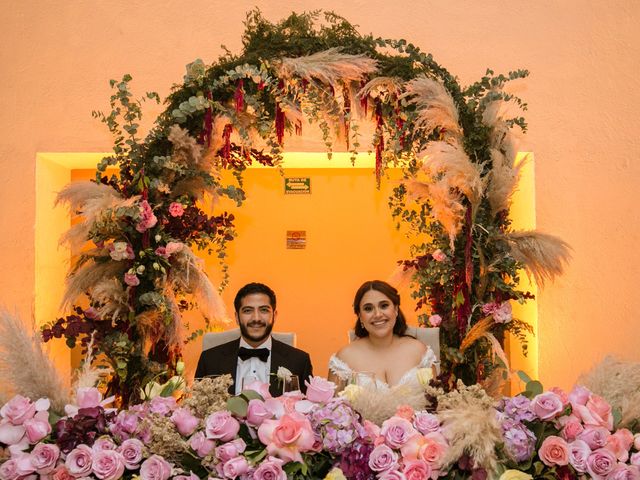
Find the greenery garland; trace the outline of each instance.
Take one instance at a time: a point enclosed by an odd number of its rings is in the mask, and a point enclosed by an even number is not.
[[[388,166],[400,166],[404,172],[404,182],[394,189],[389,204],[398,224],[413,235],[412,257],[401,262],[402,267],[412,278],[422,325],[441,324],[444,382],[450,384],[457,376],[469,384],[493,378],[505,364],[494,357],[506,330],[523,340],[532,327],[511,317],[509,300],[524,302],[533,295],[518,289],[519,271],[524,267],[541,281],[559,273],[567,253],[565,243],[533,232],[512,233],[508,216],[509,197],[519,175],[508,131],[513,127],[527,129],[523,117],[503,118],[496,114],[496,106],[509,101],[526,110],[524,101],[502,90],[507,82],[528,76],[526,69],[496,76],[490,69],[481,80],[465,88],[445,69],[411,43],[362,35],[347,20],[331,12],[294,14],[276,24],[267,21],[257,9],[247,13],[242,54],[227,52],[208,68],[199,59],[188,65],[183,85],[175,85],[154,128],[143,142],[136,137],[141,109],[128,90],[129,76],[111,84],[115,89],[109,114],[95,113],[115,135],[114,155],[101,161],[95,182],[112,187],[126,204],[104,221],[105,215],[93,217],[86,236],[101,250],[120,241],[132,250],[126,258],[126,273],[141,276],[140,285],[126,284],[119,270],[117,279],[128,297],[123,311],[105,308],[113,299],[95,295],[95,285],[85,284],[93,308],[108,313],[93,320],[80,308],[77,323],[64,318],[45,328],[45,338],[64,335],[72,345],[78,337],[101,353],[106,353],[117,373],[110,389],[123,394],[124,403],[137,396],[138,388],[159,374],[172,375],[179,357],[179,342],[168,333],[180,321],[175,306],[186,308],[193,305],[179,296],[195,292],[193,286],[171,281],[186,264],[165,253],[169,242],[209,249],[213,243],[223,259],[225,243],[233,238],[233,217],[225,213],[210,217],[195,205],[204,194],[229,196],[240,204],[244,197],[241,173],[252,161],[277,167],[281,160],[285,131],[300,131],[303,116],[320,126],[329,156],[336,137],[344,140],[354,160],[361,142],[357,119],[370,118],[377,128],[371,144],[376,153],[376,174],[379,182]],[[82,260],[107,265],[115,260],[102,250],[83,255]],[[150,208],[160,221],[141,232],[135,229]],[[221,185],[218,172],[224,169],[233,171],[239,185]],[[145,314],[161,311],[152,319],[165,325],[150,336]],[[105,320],[121,334],[116,340],[111,333],[95,326]],[[177,202],[186,213],[177,217],[168,209]],[[150,352],[153,365],[143,360],[150,339],[154,340]],[[61,198],[81,209],[86,206],[87,196],[80,201]],[[106,176],[108,165],[120,168],[118,176]],[[120,350],[108,348],[115,342]],[[158,100],[157,93],[146,97]]]

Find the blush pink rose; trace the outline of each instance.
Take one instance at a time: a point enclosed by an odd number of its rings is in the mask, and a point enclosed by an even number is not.
[[[397,417],[392,417],[384,421],[381,427],[380,435],[384,438],[385,443],[392,448],[400,448],[411,438],[418,434],[409,421],[403,418]]]
[[[45,416],[38,414],[34,417],[25,421],[23,425],[25,429],[26,435],[29,441],[29,443],[34,444],[45,438],[53,430],[48,420],[48,412],[41,412]]]
[[[31,461],[38,474],[48,474],[52,472],[60,455],[60,449],[54,444],[50,444],[38,443],[31,452]]]
[[[166,480],[171,476],[172,466],[165,459],[158,455],[152,455],[143,462],[140,468],[140,478],[143,480]]]
[[[219,411],[208,416],[205,420],[205,433],[207,438],[219,440],[225,442],[232,440],[238,433],[240,428],[240,424],[236,419],[232,417],[231,413],[227,411]]]
[[[244,452],[246,448],[246,444],[240,437],[230,442],[225,443],[218,446],[215,450],[215,456],[222,462],[226,462],[238,456],[239,454]]]
[[[15,464],[16,472],[21,479],[21,480],[30,475],[36,472],[36,470],[32,462],[32,458],[30,454],[22,452],[20,452],[17,454],[14,453],[13,459],[15,460]]]
[[[436,249],[431,255],[432,255],[432,258],[438,262],[442,262],[442,261],[446,260],[447,257],[445,253],[440,249]]]
[[[626,465],[623,463],[618,463],[612,471],[607,475],[607,480],[640,480],[640,469],[634,466]]]
[[[192,434],[195,430],[199,424],[199,419],[193,415],[189,409],[183,408],[177,408],[172,414],[170,418],[176,427],[179,433],[184,436],[188,436]]]
[[[104,436],[97,439],[94,443],[92,447],[92,451],[107,450],[116,450],[117,446],[110,437]]]
[[[405,476],[407,480],[426,480],[430,478],[432,473],[431,467],[425,462],[421,460],[411,460],[407,462],[406,461],[402,472]]]
[[[118,448],[118,450],[122,456],[125,467],[130,470],[137,469],[143,458],[144,443],[137,439],[133,438],[123,441],[122,443]]]
[[[93,453],[92,470],[96,477],[102,480],[115,480],[121,477],[124,472],[125,468],[124,460],[121,454],[115,450],[100,450]]]
[[[614,469],[617,464],[617,460],[611,451],[603,448],[593,451],[589,456],[586,463],[587,469],[587,473],[595,480],[600,480],[605,478]]]
[[[169,214],[173,217],[179,217],[183,215],[184,214],[184,210],[183,205],[177,202],[172,202],[169,206],[169,210],[168,208]]]
[[[606,445],[607,441],[611,434],[606,428],[595,426],[589,425],[579,434],[578,434],[577,438],[586,442],[592,450],[604,447]]]
[[[584,431],[584,427],[578,418],[573,415],[563,417],[559,420],[563,426],[560,433],[563,438],[568,441],[571,441],[576,439],[578,435]]]
[[[541,420],[549,420],[559,415],[563,410],[563,403],[560,397],[556,393],[550,392],[544,392],[534,397],[531,402],[531,409]]]
[[[550,466],[561,466],[569,464],[569,448],[567,443],[563,438],[556,436],[548,436],[543,442],[538,452],[538,455],[545,465]]]
[[[155,396],[149,403],[149,412],[161,415],[166,416],[177,408],[177,403],[175,398],[170,396],[169,397]]]
[[[165,248],[167,256],[168,255],[169,256],[181,251],[185,245],[181,242],[168,242]]]
[[[380,473],[377,477],[378,480],[407,480],[406,476],[399,470],[391,470]]]
[[[249,466],[247,461],[243,456],[239,456],[228,460],[225,462],[222,469],[225,477],[230,479],[234,479],[244,474],[249,470]]]
[[[592,393],[584,386],[576,385],[569,394],[568,397],[569,402],[575,407],[577,405],[586,405],[587,402]]]
[[[632,433],[627,428],[621,428],[607,438],[605,448],[611,450],[619,461],[625,463],[629,457],[629,451],[633,443],[634,438]]]
[[[5,480],[18,480],[20,476],[17,471],[16,459],[9,459],[0,465],[0,479]]]
[[[635,466],[640,467],[640,451],[633,453],[630,457],[630,463]]]
[[[304,380],[307,387],[306,396],[309,401],[320,403],[327,403],[334,395],[336,384],[317,376],[315,376],[309,380]]]
[[[404,418],[410,421],[412,420],[415,412],[413,408],[410,405],[404,404],[397,406],[396,410],[395,415],[399,417]]]
[[[253,480],[286,480],[287,476],[282,467],[283,461],[274,457],[269,457],[259,465],[253,473]]]
[[[368,462],[370,469],[376,472],[382,472],[388,470],[398,468],[398,455],[388,446],[383,444],[377,446],[371,451]]]
[[[263,401],[258,399],[251,399],[248,404],[247,413],[247,423],[252,426],[257,427],[261,425],[263,421],[269,419],[273,417],[273,413],[268,409]]]
[[[265,400],[272,397],[269,391],[269,384],[257,380],[244,385],[243,388],[245,390],[251,390],[257,392]]]
[[[151,207],[147,200],[142,200],[139,205],[139,220],[136,226],[136,230],[141,233],[153,227],[157,224],[157,217],[155,216]]]
[[[198,432],[190,438],[189,443],[190,447],[196,452],[198,456],[203,458],[208,455],[213,451],[215,447],[215,443],[213,440],[207,439],[204,432]]]
[[[605,427],[610,431],[613,429],[613,416],[611,407],[605,399],[595,394],[591,394],[585,405],[573,405],[573,413],[579,416],[585,425],[593,425]]]
[[[87,445],[82,444],[79,445],[68,454],[65,461],[65,465],[72,476],[76,477],[84,477],[89,475],[91,471],[93,452]]]
[[[442,317],[438,314],[435,314],[430,316],[429,315],[428,322],[432,327],[438,327],[441,325],[442,321]]]
[[[52,480],[74,480],[75,478],[69,472],[65,465],[60,465],[52,472],[51,476]]]
[[[443,435],[437,432],[433,432],[424,436],[418,435],[411,438],[401,449],[403,459],[422,460],[428,463],[431,467],[436,468],[440,467],[444,459],[448,445],[446,440]]]
[[[0,423],[0,443],[11,446],[12,445],[16,445],[22,443],[27,443],[26,436],[26,428],[22,425],[14,425],[7,421],[3,421],[5,422]]]
[[[366,434],[369,439],[373,440],[380,436],[380,427],[374,423],[368,420],[364,420],[363,424]]]
[[[634,436],[634,443],[633,443],[635,450],[640,451],[640,433],[636,433]]]
[[[569,463],[573,466],[575,470],[581,473],[586,473],[587,464],[586,466],[587,459],[591,453],[591,450],[587,443],[581,440],[575,440],[569,444]]]
[[[267,446],[267,452],[271,455],[279,458],[287,462],[292,461],[303,462],[301,452],[309,451],[313,448],[315,441],[313,430],[308,419],[302,415],[297,413],[289,413],[276,420],[265,420],[258,430],[258,436],[261,442]]]
[[[423,435],[433,432],[437,432],[440,428],[440,422],[436,416],[425,411],[419,411],[421,412],[416,412],[413,423],[414,427]]]
[[[5,419],[13,425],[22,425],[27,420],[33,418],[36,412],[36,405],[29,399],[20,395],[16,395],[7,402],[7,403],[0,408],[0,416]]]
[[[124,274],[124,283],[130,286],[137,286],[141,283],[139,279],[135,273],[128,273],[128,272]]]

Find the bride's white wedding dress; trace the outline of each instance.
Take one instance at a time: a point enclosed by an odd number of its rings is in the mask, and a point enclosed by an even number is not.
[[[429,368],[437,362],[436,356],[431,348],[427,348],[427,350],[417,365],[403,374],[399,381],[394,385],[390,385],[380,379],[376,378],[376,389],[381,390],[391,390],[400,387],[413,387],[420,388],[420,383],[417,374],[418,370],[422,368]],[[333,354],[330,358],[328,367],[330,371],[342,380],[349,381],[354,371],[347,363]]]

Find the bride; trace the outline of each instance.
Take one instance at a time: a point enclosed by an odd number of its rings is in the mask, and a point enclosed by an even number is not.
[[[405,334],[407,327],[406,320],[400,308],[400,296],[394,287],[383,281],[373,280],[364,283],[356,293],[353,305],[357,320],[355,326],[356,340],[345,346],[329,359],[329,379],[339,384],[343,384],[349,380],[354,373],[361,372],[372,373],[375,377],[377,388],[389,389],[401,386],[419,386],[417,375],[419,369],[428,368],[432,370],[431,374],[435,375],[434,364],[437,360],[432,350],[416,339]]]

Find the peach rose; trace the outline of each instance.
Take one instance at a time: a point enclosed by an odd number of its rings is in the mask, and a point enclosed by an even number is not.
[[[288,413],[276,420],[265,420],[258,430],[258,436],[261,442],[267,446],[267,452],[271,455],[280,458],[286,462],[293,461],[303,462],[301,452],[310,451],[313,447],[315,442],[314,433],[310,423],[308,419],[302,415],[297,413]]]
[[[569,448],[567,442],[559,436],[548,436],[543,442],[538,452],[538,455],[545,465],[550,466],[561,466],[569,464]]]

